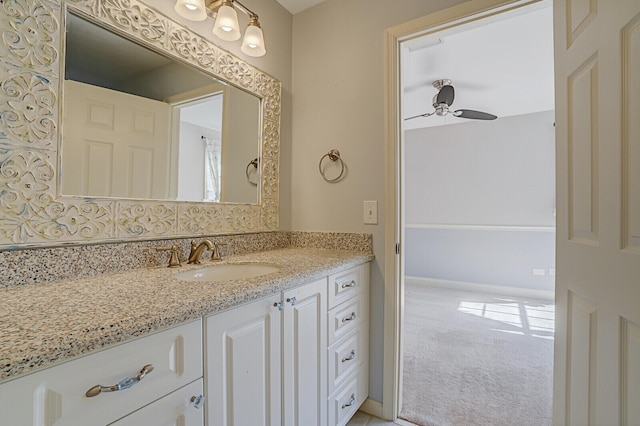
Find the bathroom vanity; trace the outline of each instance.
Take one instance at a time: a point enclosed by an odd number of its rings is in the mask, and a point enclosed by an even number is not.
[[[9,362],[3,362],[0,389],[0,423],[46,425],[126,424],[245,425],[259,424],[284,425],[305,424],[330,425],[345,424],[368,396],[368,352],[369,262],[373,256],[357,252],[298,249],[275,250],[228,258],[220,263],[208,262],[176,268],[154,268],[40,285],[27,285],[2,290],[14,310],[10,323],[3,321],[0,327]],[[278,265],[280,270],[249,278],[218,281],[178,280],[175,274],[237,263],[260,263]]]
[[[3,286],[0,290],[0,425],[206,424],[213,425],[289,424],[345,424],[368,394],[368,263],[372,260],[370,240],[365,251],[345,251],[353,246],[344,235],[332,235],[331,249],[312,249],[307,234],[301,247],[261,251],[279,230],[279,168],[281,104],[281,81],[156,10],[152,1],[105,2],[97,0],[24,1],[0,3],[1,87],[0,104],[9,106],[10,126],[0,127],[3,149],[0,153],[0,249]],[[180,174],[182,128],[176,123],[164,134],[161,155],[140,153],[141,162],[124,166],[101,147],[131,143],[131,138],[119,137],[93,142],[100,132],[90,131],[91,139],[74,141],[76,116],[87,117],[86,127],[112,129],[112,112],[129,104],[113,93],[109,105],[103,97],[80,114],[74,114],[73,81],[85,84],[74,71],[75,57],[95,65],[86,52],[105,58],[103,37],[125,38],[145,59],[152,50],[181,72],[151,87],[168,89],[168,82],[194,84],[160,96],[173,110],[188,102],[223,96],[226,129],[218,144],[207,144],[217,136],[198,132],[184,136],[190,145],[213,151],[228,142],[253,141],[251,146],[237,149],[232,160],[221,159],[221,169],[206,174],[220,182],[217,196],[186,196],[174,178]],[[196,235],[216,236],[238,250],[221,262],[170,268],[141,268],[161,244],[180,244]],[[144,179],[152,175],[172,177],[158,193],[113,193],[92,188],[114,169],[136,171],[136,175],[111,174],[141,188],[155,187]],[[276,264],[280,269],[251,277],[219,279],[218,272],[199,270],[234,263]],[[143,167],[147,158],[165,158],[153,174]],[[252,97],[239,111],[225,105],[240,105],[238,93]],[[190,173],[207,165],[193,161],[182,168]],[[90,40],[88,29],[110,33]],[[81,146],[83,163],[69,155]],[[186,177],[187,182],[204,182],[204,175]],[[184,65],[198,76],[183,78]],[[167,120],[143,119],[140,123],[163,123]],[[79,176],[88,170],[98,175]],[[86,182],[78,189],[70,183]],[[82,77],[91,81],[93,72]]]

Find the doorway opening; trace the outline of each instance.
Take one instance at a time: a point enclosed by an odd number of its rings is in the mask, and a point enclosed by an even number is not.
[[[400,45],[400,97],[402,116],[400,139],[401,222],[401,260],[403,304],[399,417],[420,424],[551,424],[555,263],[555,166],[552,11],[550,2],[542,2],[409,39]]]

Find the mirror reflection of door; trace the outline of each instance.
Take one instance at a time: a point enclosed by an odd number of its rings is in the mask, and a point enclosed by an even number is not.
[[[177,130],[177,142],[176,146],[177,154],[173,156],[177,173],[176,200],[196,200],[214,202],[220,202],[221,180],[222,120],[222,110],[225,96],[223,87],[219,90],[213,90],[208,94],[183,101],[173,103],[174,126]]]
[[[64,128],[65,144],[62,159],[61,191],[66,194],[129,198],[165,199],[169,194],[168,165],[171,139],[160,135],[167,135],[170,124],[171,108],[165,103],[74,81],[66,80],[65,86],[64,109],[65,113]]]
[[[73,14],[67,12],[65,26],[65,72],[59,170],[61,195],[78,196],[228,202],[246,204],[259,203],[258,168],[252,169],[253,184],[247,176],[248,164],[260,156],[261,144],[260,119],[261,115],[260,98],[170,57],[158,53]],[[224,93],[224,97],[215,102],[205,101],[217,93]],[[207,116],[203,124],[199,123],[198,115]],[[189,126],[193,134],[181,136]],[[82,81],[84,89],[75,89]],[[205,104],[213,108],[206,111]],[[178,104],[186,108],[175,108]]]

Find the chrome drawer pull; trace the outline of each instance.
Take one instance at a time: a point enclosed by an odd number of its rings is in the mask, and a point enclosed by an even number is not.
[[[98,395],[102,392],[111,392],[124,390],[130,388],[139,382],[148,374],[153,371],[154,367],[152,364],[148,364],[141,369],[139,374],[135,377],[129,377],[125,378],[115,385],[110,386],[96,385],[91,388],[85,393],[86,397],[93,397]]]
[[[352,312],[349,316],[342,319],[343,324],[345,322],[352,321],[356,319],[356,313],[354,312]]]
[[[342,359],[342,363],[353,360],[356,358],[356,354],[355,349],[350,352],[350,355]]]
[[[356,286],[356,281],[354,280],[352,280],[348,283],[343,283],[341,286],[341,288],[345,289],[346,288],[352,288]]]
[[[200,409],[204,404],[205,398],[203,395],[199,395],[197,396],[192,396],[190,400],[190,401],[196,409]]]
[[[342,409],[344,409],[348,407],[350,407],[354,405],[356,401],[355,398],[355,394],[352,394],[350,398],[349,402],[342,405]]]

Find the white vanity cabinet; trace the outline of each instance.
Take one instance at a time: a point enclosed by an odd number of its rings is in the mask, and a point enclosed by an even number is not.
[[[265,425],[326,425],[326,332],[327,280],[325,278],[292,289],[280,294],[205,318],[205,377],[207,401],[207,424],[211,426],[234,425],[238,426]]]
[[[212,426],[251,426],[255,425],[320,426],[346,424],[368,396],[369,296],[369,263],[285,291],[280,294],[245,305],[205,318],[205,393],[207,397],[207,425]]]
[[[236,425],[281,425],[282,419],[281,334],[282,314],[275,305],[280,305],[281,298],[280,294],[254,302],[205,318],[205,384],[207,424],[211,426]]]
[[[329,276],[328,342],[328,425],[345,425],[368,396],[369,344],[369,288],[370,274],[369,263]]]
[[[286,290],[265,298],[81,357],[0,384],[0,426],[109,425],[254,426],[325,426],[344,425],[368,395],[369,263]]]
[[[107,425],[202,378],[202,325],[198,320],[101,351],[4,383],[0,387],[0,425],[35,425],[39,426],[60,425]],[[109,392],[104,388],[94,396],[88,397],[86,392],[98,385],[110,387],[119,383],[126,387],[126,382],[133,385],[125,389]],[[170,419],[156,424],[175,424]],[[192,406],[188,410],[202,411]],[[140,378],[142,370],[148,371]]]

